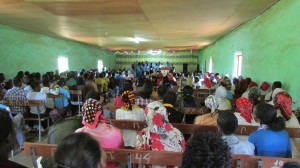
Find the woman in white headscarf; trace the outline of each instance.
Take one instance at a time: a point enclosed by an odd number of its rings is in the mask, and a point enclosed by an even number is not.
[[[221,98],[216,96],[210,95],[205,100],[205,105],[209,110],[210,108],[210,113],[205,114],[197,117],[196,118],[194,123],[196,124],[203,125],[217,125],[218,111],[222,111],[231,110],[231,108],[232,108],[229,100],[225,98]]]

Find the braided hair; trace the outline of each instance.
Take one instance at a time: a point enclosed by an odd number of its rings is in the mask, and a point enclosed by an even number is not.
[[[218,126],[225,135],[228,135],[233,134],[238,126],[238,121],[236,117],[232,112],[224,111],[219,111],[219,115],[217,121]]]

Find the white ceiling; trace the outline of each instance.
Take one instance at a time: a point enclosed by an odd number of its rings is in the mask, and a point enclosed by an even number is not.
[[[128,48],[133,49],[141,49],[145,48],[150,49],[187,48],[201,48],[212,43],[232,30],[239,25],[252,19],[271,6],[279,0],[0,0],[0,24],[7,25],[38,33],[100,46],[107,48],[120,49]],[[133,41],[133,37],[137,37],[141,40],[138,44]]]

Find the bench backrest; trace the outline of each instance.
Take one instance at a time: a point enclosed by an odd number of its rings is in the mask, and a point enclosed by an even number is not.
[[[8,106],[40,106],[44,104],[45,103],[41,100],[1,100],[0,103],[1,104]]]
[[[127,162],[128,158],[129,154],[130,155],[132,163],[141,164],[165,165],[175,166],[181,164],[182,152],[178,152],[158,151],[138,150],[126,149],[104,149],[105,153],[106,151],[107,162]],[[32,154],[30,149],[34,149],[34,152],[36,156],[41,156],[50,157],[54,155],[57,145],[51,144],[47,144],[31,143],[25,142],[24,145],[24,154],[28,156]]]
[[[172,123],[173,126],[179,130],[184,134],[193,134],[196,132],[216,132],[218,127],[214,126],[208,126],[192,124]],[[108,120],[108,123],[120,129],[139,130],[140,130],[146,127],[147,125],[145,121],[122,120],[117,120],[111,119],[112,120]],[[239,125],[235,132],[236,135],[242,135],[247,136],[249,135],[258,129],[258,127],[257,126],[253,126]],[[300,138],[300,128],[287,128],[286,130],[291,138]]]
[[[131,163],[138,164],[163,165],[177,166],[181,165],[181,161],[182,159],[183,153],[179,152],[155,151],[140,150],[130,149],[104,149],[105,153],[106,151],[107,162],[127,162],[130,158]],[[300,159],[290,158],[263,157],[259,156],[239,155],[232,154],[232,163],[231,168],[257,168],[261,166],[261,168],[269,168],[274,167],[278,168],[282,167],[285,163],[290,161],[293,162],[300,162]],[[57,145],[50,144],[46,144],[32,143],[24,142],[24,154],[28,156],[32,154],[30,149],[33,149],[35,156],[39,156],[50,157],[54,155]]]

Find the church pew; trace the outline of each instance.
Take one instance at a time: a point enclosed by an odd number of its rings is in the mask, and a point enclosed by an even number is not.
[[[206,109],[205,107],[201,107],[199,108],[184,108],[184,113],[187,115],[201,115],[205,114],[207,110]],[[110,111],[114,119],[115,119],[116,114],[116,110],[122,107],[110,106],[106,106],[102,108],[105,109],[106,109]],[[180,111],[180,108],[176,107],[174,108],[179,111]],[[144,108],[146,107],[142,107],[140,108]]]
[[[180,166],[183,154],[182,152],[155,151],[144,150],[126,149],[104,149],[107,158],[106,162],[116,162],[120,163],[129,162],[133,164],[140,164],[159,165]],[[36,161],[36,156],[51,157],[54,155],[57,145],[51,144],[46,144],[32,143],[24,142],[24,154],[27,156],[32,156],[32,160]],[[250,157],[246,155],[232,155],[232,168],[238,167],[241,168],[246,168],[247,160]]]
[[[216,126],[207,126],[192,124],[172,123],[173,126],[178,129],[184,134],[193,134],[200,131],[203,132],[207,132],[209,131],[214,132],[218,131]],[[111,119],[112,120],[108,120],[108,123],[120,129],[140,130],[146,127],[147,125],[145,121],[122,120],[117,120]],[[258,127],[257,126],[253,126],[239,125],[235,132],[236,135],[242,135],[247,136],[258,129]],[[286,130],[291,138],[300,138],[300,128],[286,128]]]
[[[287,162],[300,162],[300,159],[298,158],[284,158],[272,157],[254,156],[249,156],[249,158],[247,160],[246,167],[249,168],[279,168],[283,167],[283,165]]]
[[[0,103],[1,104],[8,106],[26,106],[31,107],[40,106],[44,105],[44,101],[40,100],[2,100]],[[39,125],[39,133],[38,137],[40,143],[41,140],[41,122],[45,120],[47,120],[47,125],[49,129],[49,116],[45,117],[40,117],[40,114],[37,114],[38,117],[30,117],[24,118],[26,122],[27,121],[38,121]]]
[[[161,165],[180,166],[183,154],[183,153],[179,152],[157,151],[140,150],[128,149],[104,149],[107,158],[107,162],[116,162],[120,163],[125,162],[129,162],[133,164],[140,164]],[[231,162],[232,162],[231,168],[280,168],[287,162],[300,162],[300,159],[292,158],[285,158],[267,157],[257,156],[241,155],[237,155],[233,154]],[[57,145],[51,144],[46,144],[32,143],[24,142],[24,153],[27,157],[31,155],[34,161],[36,160],[36,156],[51,157],[54,155]],[[36,165],[36,163],[33,164]]]
[[[217,89],[197,89],[199,90],[194,90],[194,93],[196,97],[206,97],[213,94],[216,90]]]

